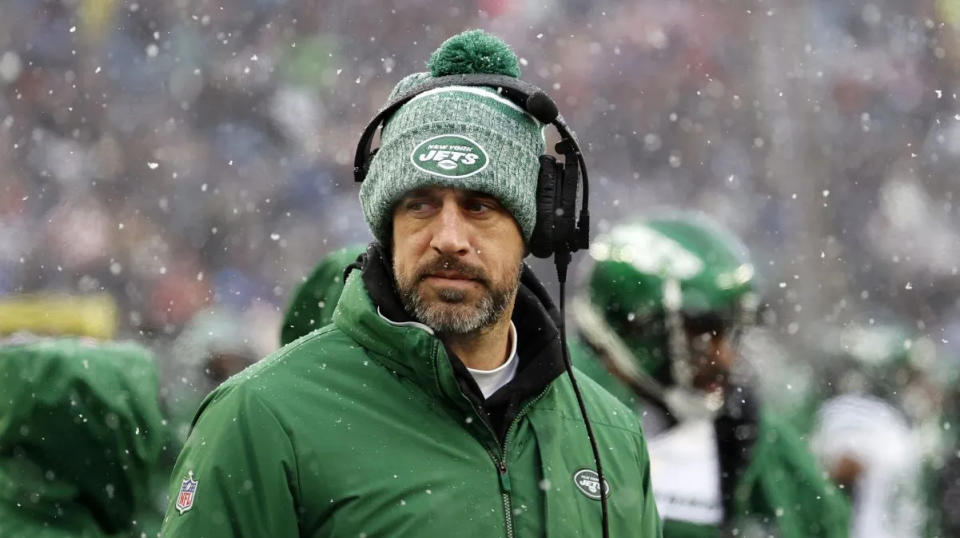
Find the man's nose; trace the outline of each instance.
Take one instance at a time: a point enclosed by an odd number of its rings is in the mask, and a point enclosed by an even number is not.
[[[442,207],[434,222],[434,228],[430,246],[441,254],[465,255],[469,250],[468,226],[461,214],[456,204],[448,201]]]

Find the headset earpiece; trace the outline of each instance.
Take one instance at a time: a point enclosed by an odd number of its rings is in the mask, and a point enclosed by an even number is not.
[[[561,195],[559,183],[563,166],[557,163],[555,158],[551,155],[541,155],[539,159],[540,167],[538,178],[536,224],[530,240],[530,251],[535,257],[546,258],[553,254],[557,235],[555,219],[558,202]]]
[[[555,250],[565,249],[571,252],[578,250],[578,246],[575,238],[576,224],[576,213],[577,189],[579,181],[579,168],[576,163],[576,156],[571,151],[565,153],[565,162],[562,170],[560,199],[558,201],[558,210],[554,220],[558,234],[555,238],[556,244]],[[563,143],[562,142],[556,146],[559,152]]]

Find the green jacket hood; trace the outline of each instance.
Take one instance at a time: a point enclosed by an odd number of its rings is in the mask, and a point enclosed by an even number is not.
[[[296,289],[285,313],[280,336],[280,345],[285,345],[331,322],[333,314],[344,285],[344,273],[348,265],[356,260],[365,250],[365,245],[352,245],[333,252],[324,257],[307,279]]]
[[[91,524],[104,534],[119,532],[129,527],[135,511],[145,498],[149,473],[160,451],[163,436],[162,421],[157,401],[157,372],[152,357],[146,349],[132,343],[106,343],[75,339],[41,339],[25,341],[9,341],[0,347],[0,508],[17,510],[22,521],[36,520],[37,527],[63,525],[71,529],[66,534],[85,537]],[[3,537],[14,534],[0,522]]]

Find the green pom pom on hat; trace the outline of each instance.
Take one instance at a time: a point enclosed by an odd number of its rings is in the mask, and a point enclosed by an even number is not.
[[[431,56],[427,64],[431,77],[439,77],[449,75],[478,73],[504,75],[516,78],[520,76],[519,62],[516,55],[503,41],[492,35],[478,29],[464,32],[447,39]]]
[[[385,124],[381,132],[379,150],[373,158],[366,178],[361,186],[360,197],[365,218],[375,238],[385,244],[389,244],[394,205],[407,191],[430,186],[448,187],[483,192],[497,198],[514,217],[525,241],[531,237],[536,218],[536,193],[540,156],[545,149],[542,125],[518,105],[500,96],[494,88],[458,86],[445,86],[421,93],[402,106]],[[461,74],[489,74],[516,77],[520,74],[518,58],[502,40],[481,30],[472,30],[450,37],[432,54],[427,64],[429,72],[411,74],[403,78],[389,95],[391,99],[437,77]]]

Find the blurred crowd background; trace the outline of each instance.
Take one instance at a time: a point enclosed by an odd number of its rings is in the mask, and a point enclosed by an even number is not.
[[[250,0],[234,2],[44,1],[10,0],[0,6],[0,293],[13,294],[58,290],[82,294],[105,291],[118,301],[121,334],[161,338],[174,336],[195,313],[216,303],[241,312],[250,339],[260,353],[275,347],[278,307],[323,254],[349,241],[366,241],[350,165],[359,132],[399,77],[424,68],[424,60],[444,38],[465,28],[483,27],[505,38],[521,55],[525,79],[550,90],[589,152],[596,233],[642,209],[666,205],[702,209],[741,234],[750,246],[784,330],[795,336],[819,320],[840,321],[886,309],[948,342],[957,336],[960,253],[955,171],[960,160],[960,108],[956,93],[960,52],[960,2],[949,0],[850,2],[723,1],[638,2],[489,0],[444,6],[423,2],[324,2],[301,0]]]
[[[325,254],[346,244],[369,240],[352,177],[352,159],[358,135],[399,78],[418,70],[446,36],[478,26],[504,38],[521,57],[523,78],[550,91],[586,149],[595,235],[646,210],[667,206],[702,210],[738,233],[751,250],[763,287],[767,336],[753,339],[759,361],[783,365],[758,381],[787,410],[825,379],[823,335],[837,328],[890,323],[925,345],[921,382],[935,382],[936,404],[924,412],[931,429],[943,433],[952,423],[940,414],[960,361],[960,190],[960,0],[640,0],[483,0],[448,3],[420,1],[210,0],[6,0],[0,3],[0,302],[17,303],[55,292],[94,302],[108,296],[105,336],[135,340],[155,349],[162,374],[161,397],[188,382],[211,341],[224,342],[218,357],[260,357],[277,348],[282,314],[291,292]],[[551,265],[536,262],[545,280],[551,279]]]

